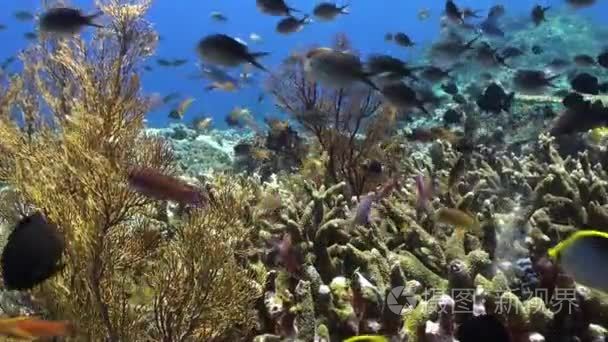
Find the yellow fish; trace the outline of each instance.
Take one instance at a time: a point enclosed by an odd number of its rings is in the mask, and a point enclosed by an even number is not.
[[[595,128],[590,130],[588,134],[589,139],[595,144],[599,144],[608,137],[608,127],[597,127]]]
[[[28,317],[23,316],[19,317],[0,319],[0,336],[5,336],[20,340],[26,340],[30,341],[42,338],[59,337],[71,334],[73,329],[71,323],[67,321],[50,321],[38,319],[34,317]]]
[[[357,335],[359,336],[354,336],[347,339],[342,342],[389,342],[389,339],[383,336],[379,335]]]
[[[479,221],[472,215],[468,213],[458,209],[450,208],[441,208],[436,211],[436,218],[438,222],[446,224],[452,225],[463,228],[476,234],[480,234],[481,230]]]
[[[581,230],[573,234],[565,240],[561,242],[554,247],[549,249],[548,256],[560,265],[561,269],[573,277],[577,283],[589,287],[606,292],[608,292],[608,272],[604,272],[600,269],[608,262],[608,233],[594,230]]]

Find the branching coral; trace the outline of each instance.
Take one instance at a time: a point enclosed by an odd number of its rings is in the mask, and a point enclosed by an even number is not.
[[[26,203],[41,209],[65,234],[67,242],[63,272],[36,290],[34,295],[44,303],[50,317],[72,320],[77,326],[77,340],[136,341],[145,336],[162,341],[184,341],[194,336],[220,337],[234,327],[229,322],[246,322],[247,306],[257,295],[251,284],[243,282],[247,274],[237,261],[235,246],[244,235],[244,225],[227,216],[234,214],[239,202],[228,202],[220,192],[209,212],[192,212],[185,223],[175,223],[181,229],[176,240],[168,241],[161,236],[158,221],[154,220],[156,203],[128,187],[127,175],[132,166],[150,167],[170,174],[174,168],[171,150],[163,140],[143,134],[147,102],[141,94],[138,73],[139,63],[153,51],[157,37],[150,24],[142,19],[150,4],[147,0],[122,1],[104,0],[97,4],[111,20],[111,25],[96,34],[90,43],[78,38],[50,38],[24,52],[22,56],[25,67],[22,77],[14,79],[9,90],[0,101],[0,150],[4,153],[0,168],[0,180],[11,186]],[[137,298],[144,279],[155,285],[145,297],[155,299],[153,308],[151,300],[138,303]],[[8,117],[13,106],[18,106],[26,120]],[[225,311],[225,304],[238,298],[232,310]],[[168,277],[177,279],[169,285],[160,281]]]

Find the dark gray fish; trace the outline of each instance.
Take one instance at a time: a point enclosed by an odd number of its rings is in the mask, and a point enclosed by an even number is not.
[[[290,16],[292,12],[300,12],[295,9],[290,7],[286,4],[284,0],[256,0],[256,5],[259,11],[265,14],[275,16]]]
[[[241,43],[235,39],[225,34],[212,34],[201,39],[198,44],[197,48],[200,58],[212,64],[229,67],[235,67],[247,63],[251,63],[256,67],[264,71],[268,70],[256,60],[258,59],[256,58],[268,55],[270,53],[262,52],[250,52],[247,46]]]
[[[39,25],[41,31],[45,32],[63,34],[73,34],[78,32],[86,26],[91,26],[99,28],[104,27],[93,22],[94,19],[102,15],[104,13],[100,12],[90,15],[85,15],[78,9],[63,7],[56,7],[48,10],[40,16]]]
[[[580,73],[571,80],[570,83],[572,89],[580,93],[595,95],[599,94],[599,82],[598,78],[594,76],[587,73]]]
[[[174,59],[171,63],[172,66],[174,67],[178,67],[183,65],[187,63],[189,61],[186,59]]]
[[[480,64],[486,67],[492,67],[501,66],[510,67],[506,63],[505,58],[498,54],[496,49],[494,49],[486,42],[481,42],[475,51],[475,55],[474,56],[476,61]]]
[[[595,58],[589,55],[583,54],[578,54],[580,55],[576,55],[573,59],[576,65],[580,67],[587,67],[596,66],[597,64]]]
[[[429,113],[424,106],[422,101],[418,97],[416,91],[408,86],[402,82],[397,82],[395,83],[387,84],[382,88],[381,92],[386,99],[393,105],[398,108],[403,109],[417,108],[429,115]]]
[[[32,32],[27,32],[25,33],[24,34],[24,38],[29,41],[32,41],[37,40],[38,36],[36,33]]]
[[[485,34],[489,36],[499,37],[503,37],[505,36],[505,32],[500,28],[496,19],[490,18],[488,18],[482,22],[479,26],[480,30]]]
[[[171,61],[168,60],[163,58],[158,58],[156,61],[159,66],[168,67],[172,65]]]
[[[463,18],[466,19],[476,18],[480,18],[482,17],[479,13],[483,11],[481,10],[476,10],[469,8],[465,8],[462,10]]]
[[[176,92],[173,92],[163,97],[162,101],[166,104],[173,101],[181,96],[180,93]]]
[[[401,46],[404,47],[411,47],[415,45],[415,44],[410,38],[408,35],[402,32],[399,32],[395,34],[393,38],[396,44]]]
[[[56,225],[48,221],[42,213],[38,212],[22,219],[8,237],[8,241],[3,251],[1,260],[2,268],[2,274],[5,288],[9,290],[28,290],[48,279],[61,270],[60,260],[65,246],[64,240]]]
[[[591,6],[595,4],[596,2],[596,0],[566,0],[566,3],[575,8],[582,8]]]
[[[467,42],[463,41],[460,37],[449,37],[448,39],[439,41],[431,46],[430,53],[431,58],[436,59],[450,61],[450,62],[460,57],[466,52],[472,49],[473,44],[483,35],[477,35],[476,37]]]
[[[491,83],[485,90],[482,96],[479,97],[476,102],[477,104],[483,111],[495,113],[499,113],[502,111],[508,112],[509,111],[515,95],[514,91],[513,93],[507,94],[502,87],[495,83]]]
[[[276,28],[276,32],[283,34],[289,34],[298,32],[302,30],[305,25],[308,21],[308,16],[304,16],[303,18],[299,19],[292,16],[288,16],[278,22]]]
[[[451,81],[441,85],[441,89],[448,94],[453,95],[455,95],[459,93],[459,91],[458,87],[455,82]]]
[[[576,93],[572,93],[565,97],[562,103],[567,108],[554,122],[550,130],[550,134],[554,136],[567,135],[579,132],[584,132],[597,127],[608,125],[608,108],[604,106],[600,101],[592,102],[584,99],[582,95]]]
[[[445,13],[447,18],[451,21],[458,24],[464,24],[464,14],[462,10],[451,0],[447,0],[445,6]]]
[[[551,82],[562,75],[549,76],[545,74],[545,72],[538,70],[523,69],[521,70],[517,70],[515,74],[513,79],[513,83],[517,90],[524,93],[529,94],[541,94],[549,87],[556,88],[556,86]]]
[[[546,21],[545,12],[551,8],[550,6],[546,7],[544,7],[540,5],[536,5],[532,10],[531,14],[531,18],[533,22],[536,26],[539,26],[542,22]]]
[[[0,31],[7,29],[7,26],[3,24],[0,24]]]
[[[387,55],[377,54],[369,57],[367,61],[367,69],[370,75],[377,76],[392,80],[399,80],[405,77],[408,77],[416,81],[419,79],[412,73],[418,68],[411,68],[403,61],[397,58]]]
[[[224,22],[228,21],[228,17],[223,14],[223,13],[216,11],[210,13],[210,18],[216,21],[220,22]]]
[[[536,55],[540,55],[540,54],[544,53],[544,49],[541,46],[537,45],[533,45],[531,49],[532,53]]]
[[[27,11],[21,10],[14,13],[14,17],[18,20],[23,22],[28,21],[30,21],[34,19],[34,15],[31,12]]]
[[[456,109],[451,108],[447,110],[446,110],[443,115],[443,121],[445,125],[455,125],[460,124],[464,116],[464,114]]]
[[[335,19],[338,15],[343,14],[347,14],[349,13],[347,9],[348,5],[341,6],[337,6],[336,4],[328,2],[323,2],[316,5],[313,10],[313,15],[317,18],[323,21],[330,21]]]
[[[567,60],[560,58],[554,58],[547,66],[555,72],[560,72],[566,69],[571,66],[572,63],[568,60]]]
[[[494,5],[494,6],[490,8],[487,18],[490,19],[497,19],[504,16],[506,12],[506,10],[504,6],[499,4],[498,5]]]
[[[450,78],[450,73],[453,69],[447,69],[445,70],[438,67],[433,66],[430,66],[423,68],[421,74],[420,72],[420,77],[430,82],[435,83],[436,83],[446,78]]]
[[[468,103],[467,99],[461,94],[456,94],[452,96],[452,100],[457,103],[463,105]]]
[[[608,51],[606,51],[602,53],[597,57],[597,61],[599,65],[605,68],[608,68]]]
[[[523,55],[524,53],[522,50],[516,47],[508,47],[504,49],[503,49],[501,53],[502,57],[507,59],[510,58],[518,57]]]
[[[364,66],[359,57],[353,54],[326,47],[310,49],[304,57],[304,69],[308,75],[317,81],[328,86],[341,88],[350,86],[358,82],[362,82],[368,85],[375,90],[380,90],[369,78],[369,73],[364,70]]]

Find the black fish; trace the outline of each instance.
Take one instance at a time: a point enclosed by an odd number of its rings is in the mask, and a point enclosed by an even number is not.
[[[492,18],[488,18],[482,22],[479,26],[479,27],[483,33],[490,36],[503,37],[505,36],[505,32],[500,28],[496,19]]]
[[[408,77],[416,81],[419,79],[412,72],[419,68],[409,68],[404,61],[389,55],[377,54],[369,57],[367,61],[367,68],[370,75],[377,76],[392,80],[399,80],[405,77]]]
[[[573,93],[566,96],[562,102],[567,109],[555,120],[549,133],[554,136],[565,135],[587,131],[596,127],[606,126],[608,123],[608,108],[603,105],[601,101],[592,102],[584,99],[580,94]]]
[[[445,13],[448,19],[459,24],[463,24],[464,22],[464,14],[452,0],[447,0],[449,1],[446,1],[445,9]]]
[[[420,75],[422,78],[430,82],[434,83],[440,81],[445,78],[449,78],[450,77],[450,73],[453,69],[448,69],[444,70],[438,67],[432,66],[428,66],[423,69]]]
[[[90,15],[83,14],[80,10],[66,7],[58,7],[50,9],[41,15],[40,20],[40,29],[43,31],[56,33],[69,34],[75,33],[82,29],[85,26],[90,26],[102,28],[103,26],[94,23],[92,20],[104,13],[101,12]]]
[[[389,102],[396,107],[402,109],[408,109],[414,107],[418,108],[426,114],[430,114],[424,106],[423,102],[418,96],[415,90],[408,86],[402,82],[395,82],[397,83],[388,84],[383,87],[381,92],[388,101]]]
[[[502,57],[506,59],[508,58],[512,58],[521,56],[525,53],[522,50],[516,47],[508,47],[504,49],[503,49],[501,53]]]
[[[541,46],[537,45],[533,45],[535,46],[532,46],[531,51],[534,53],[532,54],[538,55],[542,54],[544,51],[544,50]]]
[[[60,261],[65,245],[63,237],[58,230],[57,226],[47,220],[42,213],[38,212],[21,220],[9,236],[1,258],[2,272],[5,287],[10,290],[25,290],[30,289],[51,277],[61,269]]]
[[[597,61],[599,65],[605,68],[608,68],[608,51],[604,52],[598,56]]]
[[[451,108],[451,109],[446,110],[443,115],[443,118],[444,124],[448,125],[455,124],[460,124],[464,116],[463,113],[455,109]]]
[[[571,84],[572,89],[578,92],[586,94],[597,95],[599,92],[599,83],[598,78],[594,76],[587,73],[580,73],[570,81],[570,86]]]
[[[393,40],[394,40],[396,44],[405,47],[411,47],[415,45],[415,44],[410,38],[408,35],[402,32],[398,32],[393,36]]]
[[[479,107],[483,110],[488,112],[499,113],[503,111],[509,112],[515,94],[514,92],[507,94],[502,87],[495,83],[491,83],[486,89],[482,95],[478,98],[477,103]]]
[[[536,26],[539,26],[542,22],[546,21],[545,12],[550,9],[550,6],[546,7],[544,7],[540,5],[536,5],[533,9],[531,13],[532,20]]]
[[[457,83],[450,81],[452,82],[448,82],[441,85],[441,89],[448,94],[453,95],[455,95],[459,93],[459,90],[456,84]]]
[[[573,59],[577,66],[582,67],[589,67],[597,65],[597,64],[594,58],[588,55],[582,54],[575,56]]]
[[[560,58],[554,58],[547,66],[557,72],[558,72],[562,71],[567,68],[571,65],[571,62],[567,60]]]
[[[511,342],[510,335],[506,327],[501,323],[499,319],[492,315],[483,315],[479,316],[475,316],[470,318],[460,325],[456,334],[456,338],[461,342],[479,342],[483,341],[502,342]]]
[[[556,88],[556,86],[551,82],[562,75],[548,76],[543,71],[537,70],[518,70],[515,74],[513,80],[514,86],[524,93],[532,94],[536,94],[541,93],[545,91],[547,87],[551,87]]]

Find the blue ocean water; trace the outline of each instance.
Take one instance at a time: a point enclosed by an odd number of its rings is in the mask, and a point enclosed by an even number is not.
[[[346,33],[356,49],[363,55],[374,53],[387,53],[415,63],[423,48],[437,38],[444,1],[387,0],[367,1],[360,0],[352,1],[348,14],[330,23],[316,22],[306,26],[301,32],[286,36],[275,33],[275,27],[280,18],[264,15],[256,9],[255,0],[155,0],[148,17],[162,37],[155,55],[148,63],[154,70],[144,73],[143,81],[145,92],[165,95],[177,91],[184,97],[193,96],[196,100],[183,119],[186,123],[201,114],[212,117],[217,127],[224,127],[223,117],[236,106],[249,107],[256,118],[279,115],[270,95],[261,102],[257,99],[264,92],[263,85],[267,76],[252,69],[256,82],[237,92],[205,91],[206,80],[194,80],[188,77],[198,72],[195,46],[203,36],[213,33],[223,33],[238,37],[247,42],[251,51],[270,51],[271,55],[259,60],[271,70],[292,51],[304,49],[312,45],[330,45],[336,33]],[[21,22],[15,19],[14,11],[25,10],[37,13],[41,11],[41,0],[1,0],[0,5],[0,23],[8,27],[0,32],[0,61],[16,54],[29,43],[24,37],[25,32],[35,32],[35,22]],[[507,14],[513,16],[529,16],[530,9],[535,5],[552,6],[555,10],[565,6],[564,0],[540,1],[522,1],[502,2],[507,9]],[[608,13],[608,1],[602,0],[589,9],[573,11],[573,15],[580,15],[600,25],[607,25],[604,13]],[[385,32],[406,32],[418,46],[412,48],[404,48],[384,40]],[[149,126],[158,127],[166,126],[172,120],[167,117],[172,107],[165,106],[149,114],[148,121]],[[461,6],[476,9],[486,10],[499,2],[492,0],[462,0],[456,2]],[[188,63],[178,68],[164,68],[156,65],[156,58],[186,58]],[[288,5],[309,14],[317,2],[306,0],[290,0]],[[87,12],[95,12],[93,0],[78,0],[71,3]],[[228,22],[216,22],[208,15],[213,11],[219,11],[228,17]],[[427,21],[417,20],[418,11],[426,7],[431,15]],[[261,43],[254,43],[248,38],[252,32],[262,37]],[[235,69],[232,74],[236,76],[243,70]]]

